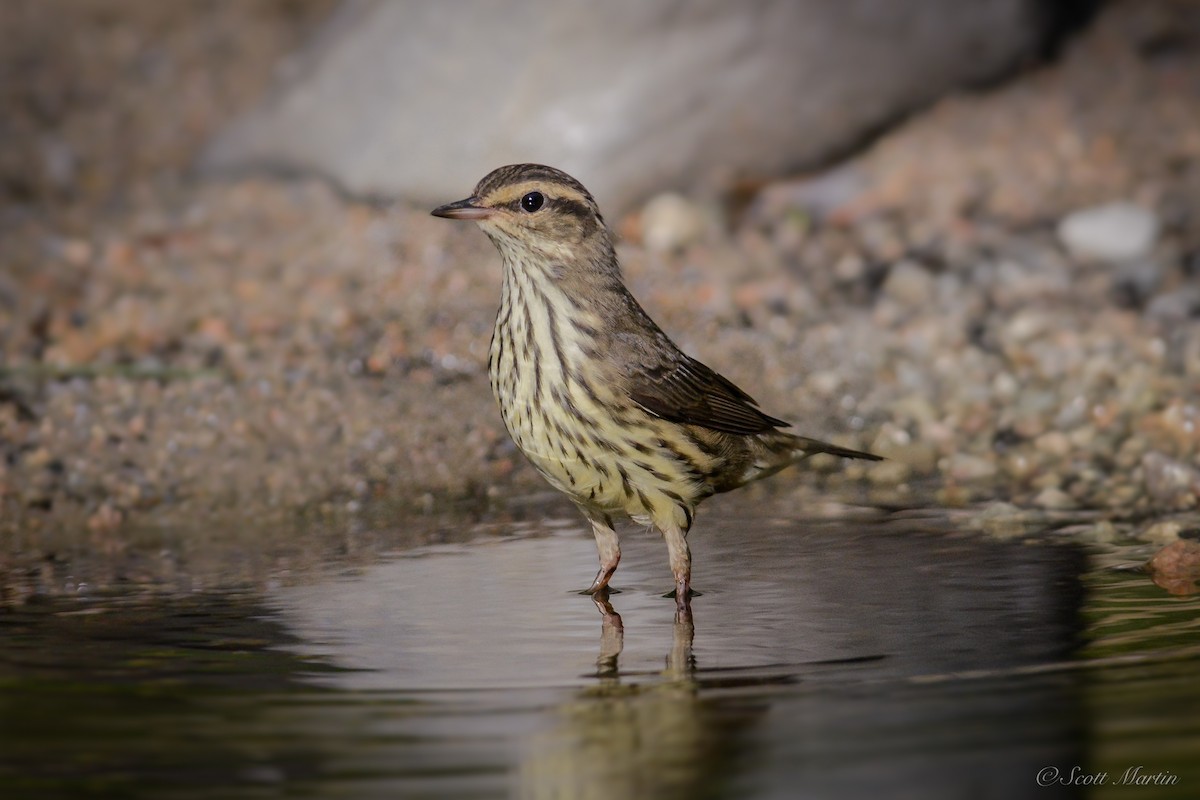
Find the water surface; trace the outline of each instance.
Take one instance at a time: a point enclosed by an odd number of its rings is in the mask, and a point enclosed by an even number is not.
[[[35,602],[0,614],[0,797],[795,797],[1193,797],[1200,786],[1200,630],[1194,623],[1200,600],[1166,594],[1141,573],[1112,566],[1136,561],[1047,535],[1007,542],[887,521],[803,521],[710,512],[692,536],[698,590],[690,620],[675,615],[664,548],[657,537],[632,528],[623,534],[624,558],[607,603],[576,594],[596,569],[593,545],[574,520],[487,529],[470,542],[420,547],[369,563],[285,577],[266,590],[148,597],[130,595]],[[1156,785],[1116,786],[1129,769],[1174,780]]]

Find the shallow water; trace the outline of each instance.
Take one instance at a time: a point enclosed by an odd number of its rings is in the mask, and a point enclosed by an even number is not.
[[[1121,555],[1045,538],[1007,542],[886,522],[806,522],[709,514],[692,536],[696,567],[692,621],[676,619],[662,542],[636,529],[623,533],[624,558],[608,605],[575,593],[595,572],[594,546],[573,520],[492,532],[466,544],[426,546],[363,566],[331,568],[259,591],[148,599],[129,596],[32,603],[0,614],[0,797],[691,797],[1194,797],[1200,788],[1199,598],[1169,596],[1140,572],[1120,569]]]

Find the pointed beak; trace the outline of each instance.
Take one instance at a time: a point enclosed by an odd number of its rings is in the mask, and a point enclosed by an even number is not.
[[[468,220],[479,221],[487,219],[495,213],[493,209],[483,207],[478,205],[478,198],[470,197],[465,199],[440,206],[430,213],[435,216],[459,220]]]

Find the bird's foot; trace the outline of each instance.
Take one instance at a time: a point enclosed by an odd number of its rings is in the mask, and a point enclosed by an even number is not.
[[[619,553],[615,556],[606,560],[602,560],[601,566],[592,583],[588,588],[579,592],[580,594],[591,595],[597,595],[602,592],[609,591],[613,593],[619,593],[619,590],[609,589],[609,582],[616,570],[619,560]]]
[[[686,580],[677,581],[676,589],[668,594],[667,597],[674,597],[676,605],[676,622],[690,622],[692,618],[691,603],[691,598],[700,594],[692,590],[689,584]]]
[[[598,587],[594,586],[575,592],[580,595],[588,595],[597,598],[611,594],[621,594],[623,590],[606,585]]]

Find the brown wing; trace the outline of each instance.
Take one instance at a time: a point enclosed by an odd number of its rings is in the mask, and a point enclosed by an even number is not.
[[[768,416],[757,408],[757,402],[733,383],[702,363],[679,352],[676,358],[662,361],[658,365],[641,367],[633,374],[629,389],[630,398],[647,412],[669,421],[696,425],[723,432],[750,435],[785,427],[790,423]]]

